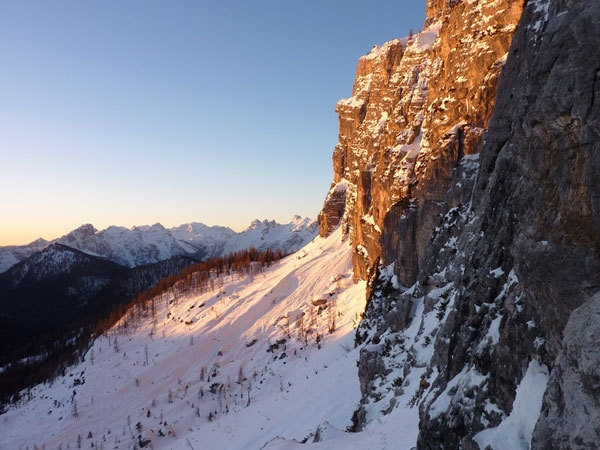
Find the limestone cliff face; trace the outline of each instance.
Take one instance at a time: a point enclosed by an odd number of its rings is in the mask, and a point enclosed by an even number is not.
[[[363,279],[371,279],[381,258],[385,264],[396,261],[397,274],[405,285],[415,281],[433,230],[439,224],[440,216],[454,206],[447,196],[458,162],[463,156],[479,152],[483,135],[492,112],[497,83],[522,7],[521,2],[498,0],[478,2],[447,0],[428,2],[428,17],[424,31],[408,38],[389,42],[373,50],[359,60],[352,97],[339,102],[336,109],[339,115],[339,140],[333,155],[334,177],[331,192],[341,192],[340,185],[345,187],[345,212],[342,225],[349,234],[354,248],[355,277]],[[340,207],[332,207],[331,203],[340,204],[340,196],[329,195],[319,219],[321,234],[325,235],[335,226]]]
[[[600,111],[597,100],[600,95],[600,3],[563,0],[527,1],[501,75],[491,119],[480,127],[457,125],[455,134],[427,128],[425,118],[421,128],[422,143],[415,166],[408,202],[393,204],[382,225],[382,264],[379,275],[373,282],[368,306],[356,337],[361,350],[359,369],[364,400],[355,417],[356,429],[382,411],[390,414],[420,377],[422,383],[408,402],[420,411],[418,449],[492,448],[581,449],[598,448],[600,313]],[[480,9],[486,2],[453,2],[428,2],[429,11],[441,11],[446,18],[458,7]],[[526,413],[522,406],[532,379],[538,380],[539,396],[532,396]],[[471,135],[481,148],[480,156],[462,146],[460,136]],[[399,266],[412,263],[401,255],[412,255],[417,261],[410,274]],[[440,137],[434,147],[423,147],[429,133]],[[434,82],[430,81],[428,97],[433,102],[447,94],[432,95]],[[453,169],[446,173],[440,161],[446,161]],[[442,216],[435,226],[435,206]]]

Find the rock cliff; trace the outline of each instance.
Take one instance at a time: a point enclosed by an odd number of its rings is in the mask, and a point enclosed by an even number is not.
[[[355,274],[372,282],[367,310],[357,333],[357,344],[361,346],[359,369],[363,401],[354,418],[355,430],[401,403],[409,381],[421,378],[418,392],[408,400],[409,407],[419,408],[419,449],[491,448],[578,449],[598,447],[598,372],[600,264],[600,111],[597,104],[600,69],[600,3],[562,0],[519,2],[429,1],[425,31],[410,40],[389,42],[360,61],[352,99],[340,102],[340,142],[334,151],[334,183],[346,184],[346,208],[342,222],[355,246]],[[415,55],[411,82],[391,84],[413,50]],[[376,86],[386,75],[389,92]],[[484,49],[485,59],[478,59],[477,49]],[[436,36],[423,46],[429,32]],[[400,121],[398,111],[408,111]]]
[[[411,284],[415,281],[433,230],[439,223],[439,218],[461,198],[448,198],[447,192],[452,182],[454,170],[463,156],[479,152],[482,137],[492,112],[497,83],[522,7],[520,3],[504,0],[473,2],[449,1],[428,1],[428,16],[425,29],[420,34],[374,47],[369,54],[359,59],[352,97],[339,101],[336,110],[339,115],[339,141],[333,153],[334,178],[332,188],[319,219],[321,235],[325,235],[334,227],[340,211],[341,195],[332,193],[344,191],[346,207],[342,222],[353,243],[355,276],[362,279],[372,279],[381,257],[385,263],[397,261],[398,275],[403,283]]]
[[[597,396],[591,387],[599,378],[587,359],[597,357],[592,349],[599,342],[594,332],[599,318],[572,312],[580,307],[593,312],[597,306],[590,298],[600,289],[600,233],[598,109],[596,100],[600,52],[595,43],[600,36],[600,5],[561,1],[530,2],[525,9],[502,76],[494,112],[481,152],[481,167],[469,211],[463,210],[462,230],[432,246],[428,270],[420,275],[424,292],[430,291],[429,281],[450,282],[453,304],[450,315],[436,336],[435,354],[430,367],[435,376],[431,396],[421,405],[421,448],[439,448],[440,439],[465,446],[473,441],[499,448],[498,437],[476,431],[499,426],[515,408],[517,391],[529,366],[535,361],[551,371],[541,406],[541,414],[531,438],[532,448],[594,448],[599,432],[584,424],[598,415]],[[465,369],[482,374],[484,381],[450,400],[446,409],[440,412],[434,405],[465,379]],[[447,249],[451,243],[457,252],[450,260],[439,257],[441,249]],[[574,416],[579,418],[581,425],[571,427]]]

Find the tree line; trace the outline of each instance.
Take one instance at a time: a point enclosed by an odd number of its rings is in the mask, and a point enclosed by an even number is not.
[[[184,268],[180,273],[163,278],[151,288],[139,294],[129,302],[116,308],[107,316],[97,323],[93,335],[98,336],[103,334],[125,316],[128,311],[141,310],[154,310],[154,299],[170,290],[177,297],[188,293],[201,294],[210,291],[214,291],[218,283],[222,281],[224,277],[233,276],[243,277],[253,276],[269,267],[275,262],[288,255],[282,251],[269,249],[265,251],[259,250],[254,247],[248,249],[237,251],[223,256],[210,258]]]
[[[22,395],[21,391],[43,382],[52,382],[58,376],[65,373],[66,368],[82,360],[92,344],[94,338],[101,335],[113,326],[131,310],[153,310],[154,298],[169,291],[178,296],[191,292],[200,294],[217,288],[226,276],[252,277],[287,255],[283,251],[270,249],[263,251],[250,246],[250,248],[188,265],[173,275],[162,277],[149,288],[135,295],[135,286],[145,285],[140,280],[149,276],[143,270],[133,269],[132,274],[118,281],[111,294],[121,299],[117,302],[111,299],[109,310],[98,311],[75,324],[67,330],[49,334],[31,343],[23,352],[0,370],[0,414],[7,403],[14,403],[27,398],[28,394]],[[22,357],[24,353],[32,357]]]

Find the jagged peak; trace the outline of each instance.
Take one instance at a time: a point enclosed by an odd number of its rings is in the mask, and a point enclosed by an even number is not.
[[[131,227],[133,228],[129,229],[123,226],[113,225],[111,225],[106,228],[100,231],[99,232],[99,233],[112,232],[124,232],[131,231],[137,227]]]
[[[315,222],[315,220],[309,217],[303,217],[299,215],[294,215],[290,223],[293,225],[298,226],[309,226]]]
[[[227,233],[227,234],[236,232],[229,227],[222,226],[218,225],[214,225],[210,226],[200,222],[188,222],[190,223],[185,223],[171,229],[173,231],[184,231],[190,235],[202,235],[212,231],[213,232]]]
[[[80,236],[82,237],[87,236],[91,236],[97,233],[99,231],[90,223],[86,223],[77,228],[69,233],[62,237],[66,237],[73,236],[71,237]]]
[[[262,221],[259,219],[254,219],[250,224],[248,228],[249,229],[254,229],[258,227],[262,224],[268,222],[267,218]]]
[[[134,231],[138,230],[145,231],[151,231],[149,230],[156,231],[162,231],[167,229],[160,223],[158,222],[151,225],[142,225],[134,226],[129,230]]]

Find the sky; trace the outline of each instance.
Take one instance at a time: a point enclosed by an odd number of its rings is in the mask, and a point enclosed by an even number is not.
[[[254,1],[230,0],[160,1],[156,0],[38,1],[0,0],[0,245],[26,244],[40,237],[52,240],[87,222],[101,229],[111,225],[131,226],[160,223],[167,227],[193,222],[244,229],[256,218],[288,223],[294,214],[316,218],[333,177],[331,159],[338,132],[336,101],[350,96],[358,58],[369,52],[372,46],[421,30],[425,17],[425,1],[259,0]]]

